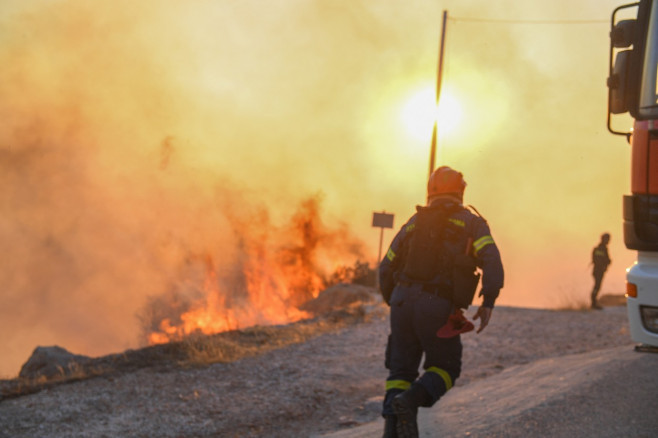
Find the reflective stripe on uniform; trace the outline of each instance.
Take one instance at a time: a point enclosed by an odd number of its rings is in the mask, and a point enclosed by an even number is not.
[[[415,223],[414,223],[407,225],[405,228],[405,232],[408,233],[414,230],[415,228]]]
[[[451,389],[453,385],[452,379],[448,372],[443,369],[436,367],[430,367],[425,371],[434,373],[438,375],[442,378],[444,382],[446,387],[446,391]]]
[[[463,228],[465,227],[465,222],[461,220],[453,218],[449,218],[448,220],[455,225],[460,227]]]
[[[487,235],[478,239],[473,243],[473,247],[476,255],[483,247],[484,247],[489,244],[494,244],[494,241],[491,235]]]
[[[387,251],[386,258],[391,262],[392,262],[396,256],[395,252],[390,248],[389,247],[388,253]]]
[[[387,380],[386,383],[386,391],[388,391],[392,389],[399,389],[405,391],[410,388],[411,384],[411,382],[402,380]]]

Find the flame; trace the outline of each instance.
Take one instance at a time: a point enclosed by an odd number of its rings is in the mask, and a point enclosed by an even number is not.
[[[316,297],[327,285],[327,275],[318,260],[321,253],[328,253],[335,262],[360,256],[360,245],[350,242],[350,238],[343,230],[333,231],[324,226],[319,215],[319,199],[315,197],[303,202],[288,227],[278,229],[270,224],[267,214],[256,215],[252,222],[232,218],[233,231],[239,236],[235,264],[238,268],[238,276],[230,275],[231,270],[215,262],[210,254],[194,258],[196,262],[203,260],[205,274],[199,294],[192,293],[193,298],[187,300],[181,299],[181,293],[175,294],[167,305],[166,312],[156,312],[148,325],[155,328],[147,334],[148,344],[159,344],[181,339],[191,334],[212,334],[251,326],[289,323],[310,317],[308,313],[298,309],[300,305]],[[343,257],[333,257],[339,246]]]

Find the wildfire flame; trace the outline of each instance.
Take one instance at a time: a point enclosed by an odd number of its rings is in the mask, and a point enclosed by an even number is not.
[[[147,336],[148,344],[158,344],[180,339],[194,333],[211,334],[250,326],[288,323],[310,317],[308,313],[297,309],[300,305],[316,297],[327,284],[327,269],[319,262],[321,253],[334,261],[333,271],[339,267],[340,262],[361,257],[361,246],[343,230],[328,230],[319,217],[319,199],[315,197],[303,202],[287,228],[279,229],[274,227],[263,217],[257,229],[248,229],[254,225],[233,218],[232,223],[235,232],[240,236],[238,240],[237,275],[220,275],[220,268],[209,254],[204,255],[204,268],[203,283],[194,298],[182,299],[182,293],[173,294],[170,299],[156,301],[167,309],[153,312],[147,324],[151,329]]]

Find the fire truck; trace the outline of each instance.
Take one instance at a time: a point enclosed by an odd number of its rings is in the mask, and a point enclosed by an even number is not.
[[[655,349],[658,345],[658,0],[641,0],[636,3],[619,6],[612,13],[610,39],[610,68],[608,80],[608,128],[611,133],[626,136],[631,146],[631,193],[623,197],[623,226],[625,247],[637,251],[637,259],[627,271],[626,299],[631,337],[636,343]],[[632,129],[627,132],[614,126],[611,115],[627,114],[633,118]],[[615,117],[615,122],[620,121],[619,117]]]

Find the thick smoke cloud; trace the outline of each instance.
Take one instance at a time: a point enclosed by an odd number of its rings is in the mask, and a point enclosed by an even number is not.
[[[538,4],[510,0],[496,4],[481,1],[397,2],[288,0],[271,4],[260,1],[130,1],[35,0],[0,4],[0,214],[0,236],[6,256],[0,270],[0,328],[3,332],[1,374],[13,375],[36,345],[59,344],[77,353],[95,355],[137,346],[140,326],[136,316],[150,300],[204,274],[193,261],[211,254],[214,267],[230,270],[240,255],[241,233],[266,233],[258,224],[264,214],[273,231],[283,229],[303,202],[322,192],[321,212],[326,229],[347,237],[346,253],[327,251],[318,261],[326,270],[358,253],[374,264],[380,231],[370,228],[372,211],[394,211],[398,228],[424,199],[429,141],[413,140],[400,124],[399,111],[411,93],[434,82],[441,10],[450,10],[444,83],[461,97],[465,120],[456,132],[440,140],[439,161],[462,169],[469,183],[466,198],[488,218],[504,256],[509,278],[500,303],[552,307],[587,296],[589,251],[604,230],[612,233],[613,270],[603,289],[621,293],[624,266],[632,259],[621,243],[621,196],[628,188],[628,149],[604,130],[608,24],[535,26],[460,21],[458,17],[589,19],[605,20],[616,3],[588,1]],[[393,235],[385,232],[385,246]]]

